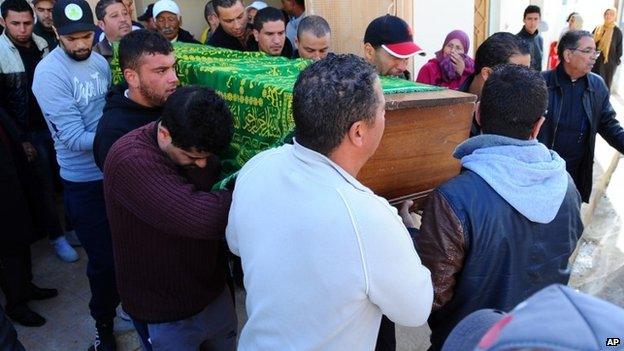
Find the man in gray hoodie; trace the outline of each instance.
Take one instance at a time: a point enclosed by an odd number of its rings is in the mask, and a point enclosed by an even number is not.
[[[424,209],[420,234],[416,239],[417,249],[424,264],[431,270],[434,287],[433,311],[428,321],[432,331],[431,340],[434,349],[441,348],[447,335],[462,318],[476,310],[484,308],[508,310],[537,291],[553,283],[566,284],[569,278],[568,260],[583,229],[580,217],[580,196],[566,169],[564,160],[535,139],[544,120],[547,102],[547,90],[545,82],[538,72],[523,66],[505,64],[496,67],[485,83],[477,116],[483,133],[467,140],[456,148],[454,156],[461,161],[462,172],[433,191]]]

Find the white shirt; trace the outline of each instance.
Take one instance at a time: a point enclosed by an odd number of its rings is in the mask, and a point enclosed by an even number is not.
[[[293,49],[298,49],[298,45],[296,43],[295,39],[297,35],[298,26],[301,21],[306,15],[305,11],[298,17],[290,17],[289,21],[286,26],[286,36],[289,40],[291,43],[293,47]]]
[[[226,235],[230,250],[241,257],[247,294],[246,308],[249,318],[242,331],[238,347],[239,351],[284,350],[302,351],[311,350],[374,350],[382,313],[398,324],[417,327],[427,320],[432,306],[433,292],[430,273],[421,263],[409,235],[395,209],[326,157],[296,143],[266,151],[252,158],[241,170],[236,182]]]

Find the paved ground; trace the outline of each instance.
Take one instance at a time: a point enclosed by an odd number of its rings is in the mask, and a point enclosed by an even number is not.
[[[619,165],[610,177],[602,178],[606,170],[609,175],[609,167],[614,160],[614,152],[601,138],[597,144],[597,152],[595,172],[596,192],[595,211],[589,206],[585,206],[584,210],[593,213],[579,248],[573,271],[571,285],[624,307],[624,196],[624,160],[620,160]],[[93,337],[94,329],[93,322],[88,313],[89,288],[85,274],[86,266],[86,256],[83,250],[79,248],[80,260],[75,263],[63,263],[54,256],[48,242],[44,240],[33,245],[33,264],[34,282],[43,287],[54,287],[59,289],[59,296],[51,300],[31,302],[31,307],[49,320],[47,324],[39,328],[16,327],[20,339],[28,351],[63,351],[86,350]],[[397,327],[399,351],[418,351],[427,349],[429,329],[425,326],[420,328]],[[132,351],[140,349],[138,338],[130,323],[116,319],[117,337],[121,351]],[[246,319],[244,309],[244,291],[237,291],[237,309],[240,327]],[[624,116],[624,105],[621,99],[611,99],[620,116]]]

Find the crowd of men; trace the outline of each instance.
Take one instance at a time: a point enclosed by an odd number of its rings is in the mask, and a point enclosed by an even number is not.
[[[65,238],[56,203],[55,187],[62,186],[64,212],[88,257],[87,272],[91,293],[89,308],[97,329],[91,350],[117,350],[113,322],[119,303],[132,320],[145,350],[395,350],[394,323],[413,327],[429,322],[432,348],[458,350],[461,338],[449,336],[465,317],[474,324],[473,312],[486,308],[509,311],[526,299],[539,302],[555,290],[584,306],[601,305],[588,315],[610,321],[590,329],[598,337],[616,337],[624,328],[624,311],[604,302],[548,285],[569,281],[568,261],[584,228],[580,218],[580,204],[589,200],[596,133],[624,153],[624,130],[617,121],[604,80],[590,71],[598,55],[592,34],[584,31],[567,31],[558,44],[558,68],[541,73],[529,67],[537,55],[521,36],[496,32],[477,48],[474,72],[460,89],[478,96],[471,137],[459,145],[453,154],[462,164],[462,172],[433,191],[424,208],[421,227],[417,229],[406,201],[398,210],[355,178],[378,147],[385,128],[385,99],[378,76],[390,75],[410,79],[407,61],[421,52],[406,21],[388,14],[372,20],[363,36],[364,57],[330,53],[331,30],[321,16],[306,15],[303,0],[282,0],[282,10],[256,2],[246,8],[241,0],[213,0],[206,5],[206,45],[314,61],[298,77],[293,92],[294,142],[256,155],[240,169],[233,189],[211,191],[221,172],[219,153],[228,147],[234,132],[233,116],[224,100],[211,88],[193,86],[178,87],[173,41],[202,44],[181,27],[181,10],[173,0],[158,0],[140,16],[147,30],[132,21],[132,1],[100,0],[95,7],[96,22],[86,0],[4,0],[1,5],[3,33],[0,37],[0,163],[3,197],[1,212],[7,229],[0,236],[0,284],[7,300],[5,311],[12,321],[27,326],[43,326],[45,319],[27,306],[29,300],[55,297],[58,291],[33,285],[29,244],[47,234],[63,260],[75,261],[78,255]],[[231,270],[232,254],[241,258],[248,319],[239,336]],[[0,345],[20,349],[13,330],[0,312]],[[111,85],[112,42],[119,42],[118,57],[124,83]],[[549,345],[560,344],[567,333],[549,333]],[[510,325],[512,336],[529,327]],[[588,327],[577,323],[570,326],[572,331]],[[506,328],[493,322],[482,328]]]

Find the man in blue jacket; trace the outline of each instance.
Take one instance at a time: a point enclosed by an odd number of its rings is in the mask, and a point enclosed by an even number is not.
[[[598,55],[592,34],[586,31],[568,31],[560,40],[558,46],[559,65],[555,69],[542,73],[548,87],[548,109],[545,122],[537,139],[558,153],[566,162],[566,167],[577,187],[584,202],[589,202],[593,180],[592,174],[596,136],[598,132],[612,147],[624,154],[624,130],[616,118],[616,113],[610,103],[609,90],[601,77],[591,71]]]
[[[580,197],[565,168],[565,161],[535,139],[544,121],[547,98],[546,84],[538,72],[523,66],[503,64],[496,67],[484,85],[477,120],[482,128],[482,134],[466,140],[455,149],[454,156],[461,161],[462,172],[433,191],[424,209],[420,234],[416,239],[418,252],[424,264],[431,270],[434,287],[434,301],[432,313],[428,321],[432,331],[431,340],[433,349],[440,349],[448,334],[461,319],[475,310],[486,308],[508,310],[537,291],[553,283],[566,284],[569,278],[567,262],[583,229],[580,217]]]

